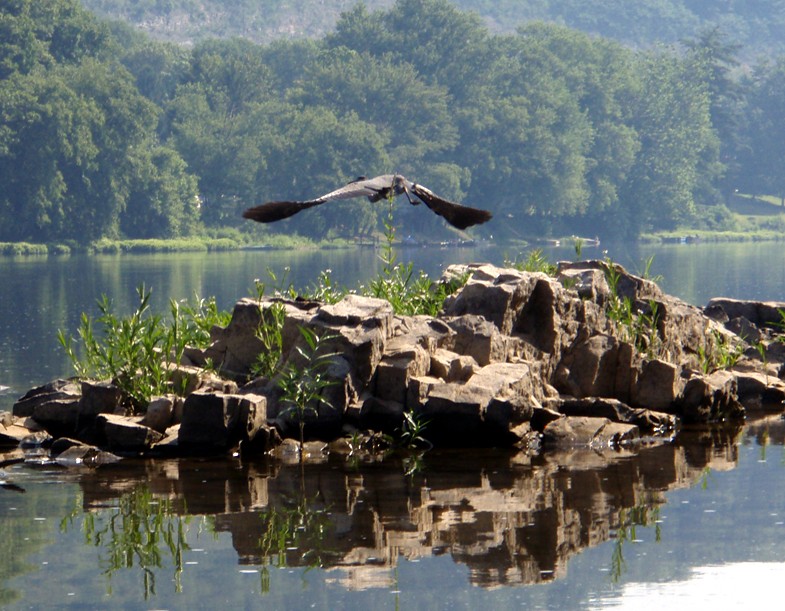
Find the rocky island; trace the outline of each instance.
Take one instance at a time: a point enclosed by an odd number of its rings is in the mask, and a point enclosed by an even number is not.
[[[703,310],[664,293],[656,284],[606,260],[559,263],[555,275],[480,264],[450,266],[441,279],[468,278],[461,288],[446,299],[439,316],[397,316],[388,301],[349,294],[336,304],[286,298],[243,298],[235,304],[229,325],[211,329],[209,347],[188,349],[171,373],[171,393],[154,398],[143,413],[129,414],[122,392],[112,380],[61,379],[27,392],[1,420],[0,435],[24,445],[42,446],[67,461],[98,462],[117,455],[187,455],[234,453],[244,455],[370,451],[408,434],[410,443],[456,447],[514,447],[537,453],[552,447],[615,447],[669,440],[681,426],[740,420],[758,415],[782,412],[785,407],[783,320],[784,304],[714,298]],[[272,307],[282,313],[277,375],[253,377],[254,365],[269,346],[259,331]],[[319,383],[310,389],[319,392],[298,405],[280,381],[283,374],[313,380],[317,361]],[[312,441],[300,449],[301,439]]]

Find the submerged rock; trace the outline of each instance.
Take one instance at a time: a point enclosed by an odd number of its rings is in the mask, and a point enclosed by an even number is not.
[[[89,445],[75,445],[65,450],[57,456],[54,460],[57,464],[67,467],[83,467],[94,468],[119,462],[121,458],[111,453]]]

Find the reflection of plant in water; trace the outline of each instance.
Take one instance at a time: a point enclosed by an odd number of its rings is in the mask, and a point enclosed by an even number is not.
[[[403,459],[404,474],[409,477],[413,476],[423,470],[424,466],[424,455],[425,451],[434,447],[423,435],[430,421],[424,418],[412,410],[403,413],[404,417],[400,431],[400,437],[399,442],[404,450],[410,452]]]
[[[414,452],[404,457],[403,461],[404,475],[408,477],[412,477],[422,471],[425,467],[424,458],[424,452]]]
[[[296,566],[305,566],[309,569],[324,566],[324,557],[330,553],[323,547],[331,524],[329,512],[324,508],[314,509],[304,497],[294,508],[272,508],[260,515],[262,523],[262,532],[258,543],[261,559],[261,586],[263,592],[269,592],[270,584],[269,566],[280,568],[288,566],[287,551],[294,549],[299,554],[301,550],[307,550],[298,556],[300,560]]]
[[[701,471],[700,480],[700,485],[701,489],[706,490],[708,489],[710,478],[711,480],[711,468],[707,466]]]
[[[121,497],[114,512],[82,513],[79,507],[61,523],[61,530],[65,531],[77,515],[81,515],[86,544],[104,548],[107,552],[105,573],[109,578],[120,569],[128,569],[138,566],[143,572],[144,594],[146,600],[155,593],[155,569],[163,568],[166,551],[174,568],[174,579],[176,591],[181,592],[182,588],[183,552],[190,549],[186,541],[186,529],[190,518],[172,515],[171,502],[167,499],[155,499],[146,486],[141,486]],[[111,582],[108,591],[111,595]]]
[[[650,507],[645,504],[630,508],[621,509],[619,513],[619,521],[620,525],[616,532],[615,541],[611,562],[611,577],[613,582],[618,582],[625,569],[623,550],[626,541],[637,541],[637,526],[650,527],[653,523],[655,530],[655,542],[661,542],[661,531],[659,515],[659,506]]]

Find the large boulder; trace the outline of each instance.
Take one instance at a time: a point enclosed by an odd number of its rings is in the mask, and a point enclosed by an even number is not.
[[[628,402],[633,384],[638,359],[633,346],[610,335],[598,334],[576,342],[563,356],[557,367],[552,380],[555,387],[564,394],[577,397],[615,397]]]
[[[717,421],[727,421],[738,420],[744,417],[745,412],[743,407],[738,400],[737,385],[737,380],[733,372],[726,370],[719,370],[707,375],[701,375],[694,373],[686,380],[683,391],[672,406],[672,411],[676,414],[686,423],[701,423]]]
[[[203,353],[202,358],[212,363],[223,375],[237,379],[245,379],[252,373],[260,353],[273,349],[260,337],[260,327],[265,324],[274,324],[269,311],[272,306],[281,307],[285,312],[284,343],[291,345],[293,338],[300,334],[296,330],[297,325],[306,324],[311,320],[319,304],[280,299],[258,300],[243,298],[235,305],[230,322],[225,328],[215,327],[211,330],[211,345]]]
[[[110,381],[101,381],[83,380],[80,384],[81,395],[79,407],[80,416],[90,418],[102,414],[122,413],[123,409],[122,407],[123,395],[121,389]]]
[[[197,391],[188,396],[184,403],[178,438],[179,446],[186,451],[225,451],[239,444],[242,440],[255,437],[261,427],[266,425],[266,397],[251,394],[239,395],[229,395],[216,392]]]
[[[322,327],[321,332],[332,338],[324,349],[340,354],[351,365],[361,385],[367,385],[371,380],[384,352],[386,342],[392,337],[393,323],[393,312],[391,304],[384,300],[350,294],[336,304],[323,306],[319,308],[312,322],[317,327]],[[294,345],[302,345],[302,341]]]

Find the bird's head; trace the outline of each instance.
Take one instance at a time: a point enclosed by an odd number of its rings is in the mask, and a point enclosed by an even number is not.
[[[405,177],[397,174],[393,176],[392,187],[393,192],[397,195],[405,194],[410,204],[415,205],[420,202],[414,201],[411,196],[410,189],[410,184]]]

